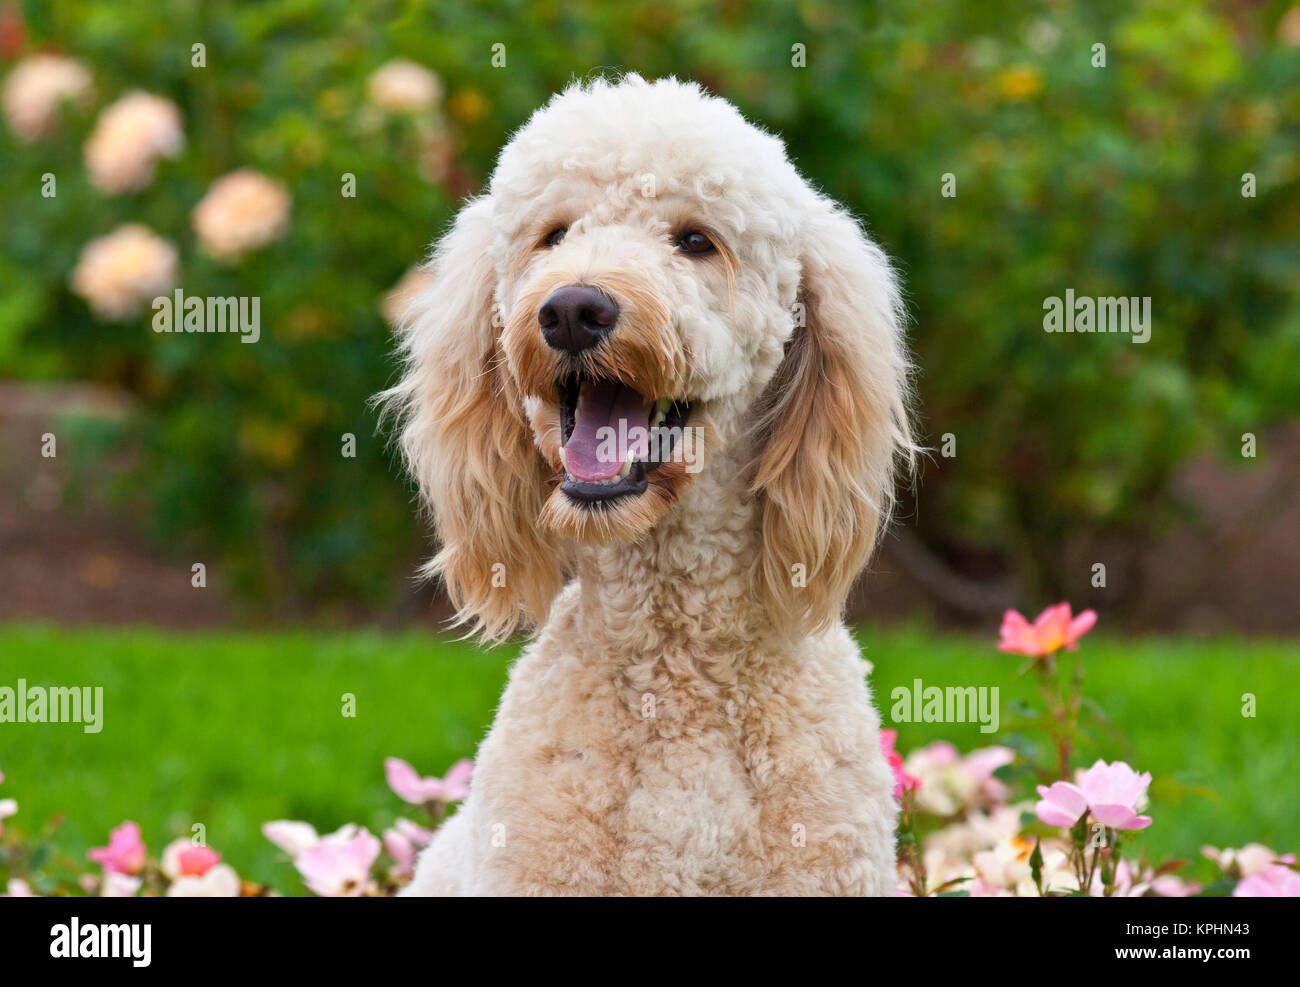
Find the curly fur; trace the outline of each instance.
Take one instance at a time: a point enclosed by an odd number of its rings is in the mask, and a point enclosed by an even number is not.
[[[514,666],[493,727],[480,748],[470,796],[421,857],[410,894],[886,894],[894,885],[892,780],[857,648],[839,616],[890,508],[895,462],[912,457],[900,296],[886,257],[846,212],[810,187],[790,164],[782,143],[691,83],[633,77],[573,86],[537,112],[504,149],[486,194],[466,206],[432,256],[433,286],[414,302],[401,334],[407,372],[386,398],[403,416],[401,444],[442,540],[429,569],[443,578],[462,621],[490,641],[534,625],[538,634]],[[622,315],[607,340],[581,357],[587,371],[617,378],[644,394],[692,401],[691,425],[704,429],[703,468],[695,474],[673,463],[653,472],[647,492],[596,511],[572,502],[560,488],[559,358],[540,338],[537,309],[553,288],[593,284],[618,301]],[[708,257],[685,256],[672,239],[685,228],[707,230],[719,250]],[[557,226],[569,233],[553,248],[542,241]]]

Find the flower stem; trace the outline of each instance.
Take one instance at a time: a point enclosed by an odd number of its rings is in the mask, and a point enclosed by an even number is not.
[[[1049,731],[1057,752],[1057,775],[1062,779],[1068,779],[1072,745],[1071,740],[1072,730],[1067,724],[1067,703],[1059,697],[1059,692],[1052,687],[1057,685],[1057,668],[1055,659],[1058,652],[1052,652],[1036,663],[1040,690],[1046,709],[1055,724]]]

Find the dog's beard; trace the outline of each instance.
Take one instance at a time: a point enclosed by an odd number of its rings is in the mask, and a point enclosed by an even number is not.
[[[687,400],[681,389],[685,360],[673,336],[666,311],[652,295],[628,283],[603,278],[597,285],[619,299],[622,312],[617,329],[600,344],[575,356],[556,352],[542,342],[534,313],[555,285],[541,282],[519,298],[502,337],[512,377],[523,395],[533,398],[531,421],[538,449],[554,471],[549,481],[553,489],[537,519],[543,529],[576,542],[636,541],[645,535],[679,499],[700,465],[706,417],[698,402]]]
[[[624,495],[613,501],[590,503],[577,503],[562,489],[563,481],[559,473],[554,477],[555,488],[544,504],[538,521],[543,529],[573,541],[603,544],[615,541],[636,542],[648,533],[677,501],[690,480],[683,463],[670,462],[659,467],[648,477],[645,488],[639,493]]]

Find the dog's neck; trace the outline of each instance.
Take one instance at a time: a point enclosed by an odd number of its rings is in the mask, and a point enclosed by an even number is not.
[[[577,619],[581,621],[584,638],[612,655],[635,659],[638,655],[661,654],[679,641],[724,658],[767,650],[773,640],[785,637],[755,597],[753,574],[758,555],[757,505],[746,489],[741,462],[718,462],[698,475],[679,501],[640,543],[582,547],[578,552],[577,569],[580,591]]]

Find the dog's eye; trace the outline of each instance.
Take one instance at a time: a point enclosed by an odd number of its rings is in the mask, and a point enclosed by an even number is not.
[[[688,254],[701,255],[710,253],[715,250],[715,246],[708,236],[699,230],[690,230],[678,236],[677,243],[679,249]]]
[[[549,232],[542,241],[544,246],[551,247],[555,247],[563,240],[567,232],[567,227],[558,227]]]

